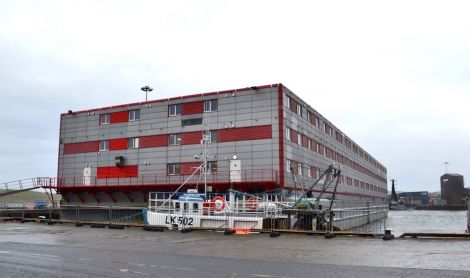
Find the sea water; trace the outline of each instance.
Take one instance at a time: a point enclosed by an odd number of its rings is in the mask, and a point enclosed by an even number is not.
[[[392,233],[398,236],[405,232],[446,232],[453,233],[451,232],[461,233],[467,231],[467,211],[449,211],[417,210],[390,210],[386,222],[386,228],[392,230]]]

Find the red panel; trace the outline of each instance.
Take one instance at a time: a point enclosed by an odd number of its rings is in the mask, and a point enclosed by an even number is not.
[[[109,142],[109,149],[110,151],[117,150],[122,150],[127,149],[127,138],[119,138],[117,139],[110,139]]]
[[[99,141],[89,141],[91,142],[86,142],[74,143],[64,144],[64,154],[87,153],[85,152],[98,152],[99,150]]]
[[[317,168],[315,167],[311,167],[311,177],[313,178],[317,178]]]
[[[204,109],[204,103],[203,101],[200,101],[196,102],[182,103],[182,109],[181,114],[184,115],[194,114],[203,113]]]
[[[182,145],[196,144],[200,144],[200,143],[202,139],[202,133],[201,131],[197,131],[195,132],[188,132],[182,133],[181,142]]]
[[[318,143],[319,149],[319,153],[320,155],[324,155],[325,153],[325,147],[323,145],[319,144]]]
[[[314,140],[312,138],[311,148],[314,152],[318,152],[319,151],[318,148],[318,143]]]
[[[128,122],[128,111],[120,111],[122,112],[117,112],[111,113],[110,124],[118,123]]]
[[[295,113],[297,113],[297,102],[292,98],[290,98],[290,110]]]
[[[224,129],[218,131],[218,141],[221,142],[240,141],[247,140],[268,139],[272,139],[272,125],[265,125],[263,126],[258,126],[246,127],[238,128]]]
[[[293,143],[297,143],[298,141],[297,135],[297,131],[296,131],[292,129],[291,130],[291,140]]]
[[[308,137],[304,135],[302,135],[302,146],[308,148]]]
[[[279,150],[280,180],[279,184],[280,186],[284,186],[284,162],[285,164],[284,155],[284,136],[283,131],[284,133],[283,112],[283,99],[282,84],[278,84],[278,115],[279,127],[278,125],[279,133]]]
[[[168,135],[164,134],[160,135],[156,135],[140,137],[139,142],[139,147],[142,148],[162,147],[164,147],[168,146]]]
[[[202,164],[199,162],[187,162],[185,163],[181,163],[181,174],[184,175],[189,175],[193,173],[196,169],[196,168],[200,166]]]
[[[97,170],[97,177],[98,179],[111,178],[125,178],[138,177],[138,166],[136,165],[128,165],[130,166],[118,167],[114,166],[104,167],[98,167]]]

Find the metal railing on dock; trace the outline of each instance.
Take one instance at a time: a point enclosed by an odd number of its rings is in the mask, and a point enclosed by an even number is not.
[[[379,233],[384,231],[356,230],[350,228],[373,222],[386,217],[387,211],[384,205],[370,205],[354,208],[336,208],[330,212],[299,209],[293,209],[285,208],[281,210],[250,210],[243,213],[235,213],[227,211],[217,212],[204,209],[187,211],[183,214],[187,219],[185,228],[192,228],[189,221],[202,215],[219,215],[216,219],[206,221],[204,225],[198,228],[211,229],[224,229],[229,228],[229,223],[239,221],[238,227],[259,231],[270,231],[274,230],[286,232],[316,233],[321,234],[327,231],[357,232],[371,234],[372,232]],[[142,226],[147,223],[147,208],[110,206],[63,206],[59,208],[51,208],[35,209],[28,205],[0,205],[0,220],[9,220],[13,219],[30,221],[40,219],[48,221],[93,224],[113,224]],[[261,225],[254,228],[249,220],[254,217],[262,218]],[[153,225],[164,227],[172,227],[164,221]],[[248,219],[242,226],[240,216]],[[344,206],[358,205],[349,203]]]

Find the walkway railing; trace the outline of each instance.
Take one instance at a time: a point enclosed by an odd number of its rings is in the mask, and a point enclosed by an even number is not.
[[[55,183],[56,183],[54,178],[40,177],[31,178],[0,183],[0,196],[4,196],[20,192],[32,190],[40,188],[55,188]]]
[[[197,174],[190,177],[192,174],[169,175],[165,173],[157,173],[159,174],[145,175],[141,175],[137,177],[112,177],[102,178],[95,176],[88,177],[78,176],[68,176],[55,178],[51,179],[51,182],[58,187],[72,187],[95,186],[119,186],[123,185],[127,186],[142,185],[159,185],[163,186],[168,185],[179,185],[188,179],[187,183],[195,184],[196,183],[201,184],[205,181]],[[226,183],[228,184],[232,182],[239,183],[254,183],[267,184],[278,183],[278,172],[273,169],[255,169],[251,170],[244,170],[238,171],[238,177],[234,179],[232,171],[219,171],[211,173],[207,175],[207,183]]]

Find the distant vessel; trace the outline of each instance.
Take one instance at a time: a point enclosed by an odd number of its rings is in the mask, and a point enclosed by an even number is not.
[[[409,206],[405,204],[404,204],[398,200],[398,195],[396,194],[395,185],[395,179],[391,179],[392,183],[392,191],[390,200],[389,205],[389,209],[392,210],[408,210],[415,209],[415,206]]]
[[[406,206],[407,205],[402,204],[398,204],[396,205],[390,205],[389,209],[392,210],[406,210],[411,209]]]

